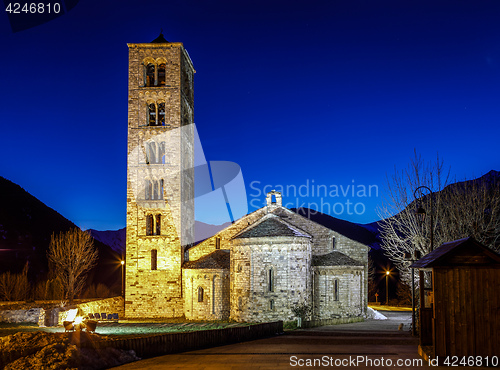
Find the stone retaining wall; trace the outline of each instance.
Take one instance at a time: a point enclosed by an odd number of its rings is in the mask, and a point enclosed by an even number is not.
[[[361,317],[351,317],[347,318],[343,317],[345,318],[340,318],[326,319],[316,320],[306,321],[302,322],[302,328],[309,328],[328,325],[334,325],[352,323],[358,322],[362,322],[365,320]]]
[[[21,310],[6,310],[0,311],[0,322],[11,323],[38,323],[39,317],[42,311],[45,311],[41,308],[31,308],[33,309]]]

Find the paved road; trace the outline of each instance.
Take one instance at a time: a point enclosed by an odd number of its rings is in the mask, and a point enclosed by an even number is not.
[[[149,369],[276,369],[311,368],[316,359],[317,368],[351,367],[381,369],[407,369],[430,368],[425,362],[421,363],[417,351],[417,340],[409,335],[408,330],[398,331],[399,324],[404,323],[407,330],[411,321],[411,312],[383,312],[389,320],[369,320],[362,323],[339,325],[293,331],[286,335],[183,353],[156,357],[120,366],[116,369],[128,370]],[[398,365],[397,360],[406,360],[406,364]],[[442,369],[440,366],[432,369]]]

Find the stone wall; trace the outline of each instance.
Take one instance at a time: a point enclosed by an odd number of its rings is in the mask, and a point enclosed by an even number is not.
[[[121,319],[124,317],[124,301],[123,297],[120,296],[99,300],[78,304],[77,307],[85,317],[90,313],[117,313]]]
[[[277,320],[291,320],[294,316],[291,310],[295,305],[303,303],[309,304],[311,295],[311,248],[310,237],[276,237],[263,237],[234,239],[231,254],[231,319],[241,322],[263,322]],[[272,275],[273,285],[270,290],[270,272]]]
[[[125,312],[128,318],[182,317],[183,313],[182,278],[183,247],[193,242],[194,230],[194,144],[192,83],[194,70],[191,62],[181,43],[129,44],[129,99],[128,112],[127,211]],[[150,63],[157,65],[165,63],[165,86],[145,86],[144,66]],[[165,125],[149,126],[148,108],[150,104],[156,105],[165,104]],[[148,234],[147,222],[151,215],[154,221],[153,232]],[[159,120],[160,114],[158,109],[155,116]],[[156,267],[153,260],[156,253]],[[153,186],[147,186],[148,180]]]
[[[186,319],[195,320],[228,320],[230,308],[230,288],[229,271],[222,269],[183,269],[184,310]],[[199,288],[203,289],[203,296],[199,298]]]
[[[30,308],[32,309],[20,310],[6,310],[0,311],[0,322],[9,323],[39,323],[39,318],[41,314],[44,310],[41,308]]]
[[[344,317],[363,316],[366,311],[365,301],[364,280],[364,268],[353,266],[330,266],[326,267],[313,267],[314,280],[313,315],[313,320],[319,320],[339,318]],[[338,293],[336,298],[334,293],[335,287],[335,280],[338,280]]]

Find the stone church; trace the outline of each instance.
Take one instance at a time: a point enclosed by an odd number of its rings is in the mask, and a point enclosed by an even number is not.
[[[241,322],[254,322],[295,319],[291,310],[298,305],[311,305],[313,320],[365,315],[367,305],[367,269],[368,247],[308,219],[282,206],[281,193],[273,191],[267,194],[266,203],[263,207],[241,218],[212,237],[194,245],[194,168],[193,77],[195,71],[191,60],[182,43],[169,42],[161,35],[151,43],[129,44],[128,147],[127,180],[127,212],[125,314],[127,318],[154,318],[183,317],[194,320],[233,320]]]

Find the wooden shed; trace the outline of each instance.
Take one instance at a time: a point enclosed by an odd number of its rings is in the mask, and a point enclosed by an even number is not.
[[[420,269],[420,286],[425,288],[421,290],[420,319],[420,346],[429,346],[431,357],[454,356],[500,356],[500,255],[470,237],[443,244],[439,247],[414,263],[411,267]],[[426,270],[432,272],[432,292],[426,291],[423,273]]]

